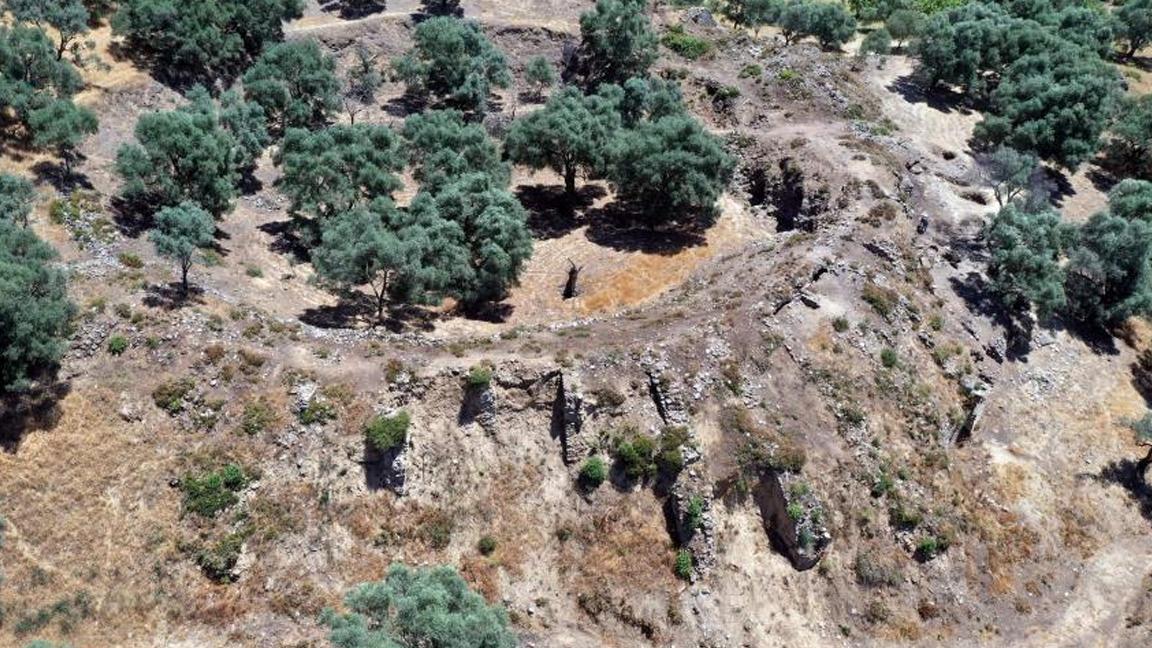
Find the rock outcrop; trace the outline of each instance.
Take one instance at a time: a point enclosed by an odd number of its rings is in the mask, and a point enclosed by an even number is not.
[[[810,569],[818,563],[832,539],[823,522],[823,509],[808,487],[794,474],[764,471],[752,489],[752,497],[761,512],[763,525],[774,547],[789,559],[795,569],[802,571]]]

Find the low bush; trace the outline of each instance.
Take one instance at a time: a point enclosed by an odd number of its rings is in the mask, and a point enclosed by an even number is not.
[[[229,464],[218,470],[202,473],[198,475],[187,475],[179,482],[183,493],[185,510],[204,517],[213,517],[219,512],[232,506],[238,502],[237,493],[247,486],[249,479],[240,466]]]
[[[491,535],[485,535],[478,540],[477,547],[478,550],[482,555],[489,556],[494,552],[497,547],[497,541]]]
[[[652,438],[640,434],[636,434],[628,439],[619,439],[615,448],[615,458],[624,474],[630,479],[646,479],[656,474],[656,466],[654,459],[656,445]]]
[[[898,363],[898,357],[896,351],[887,347],[882,350],[880,355],[882,364],[885,368],[894,368]]]
[[[862,552],[857,554],[854,564],[854,569],[857,580],[860,584],[868,587],[893,586],[899,585],[903,579],[903,575],[897,566],[890,561],[883,560],[871,552]]]
[[[410,416],[406,411],[402,410],[391,416],[380,415],[372,419],[365,428],[365,436],[369,444],[378,451],[385,452],[403,446],[407,440],[407,434],[410,424]]]
[[[314,400],[298,413],[298,420],[305,425],[322,424],[327,422],[336,418],[336,412],[334,407],[328,402],[321,400]]]
[[[195,388],[195,383],[190,377],[177,380],[165,382],[155,388],[152,394],[153,400],[157,407],[173,415],[178,414],[183,411],[186,405],[185,400]]]
[[[120,356],[127,350],[129,343],[125,337],[118,335],[110,337],[107,346],[108,353],[114,356]]]
[[[245,534],[238,532],[229,534],[207,549],[200,552],[197,557],[197,562],[206,576],[215,581],[222,582],[231,581],[235,579],[234,569],[239,559],[245,538]]]
[[[862,291],[862,299],[871,306],[877,314],[886,319],[890,317],[895,309],[899,299],[898,295],[894,290],[880,286],[872,282],[868,282],[864,287]]]
[[[133,269],[139,269],[145,265],[138,255],[126,252],[118,255],[118,261],[124,266]]]
[[[689,580],[692,574],[693,562],[693,557],[690,551],[683,549],[677,553],[674,565],[674,571],[677,576],[684,580]]]
[[[608,471],[605,462],[598,456],[589,457],[583,464],[579,474],[581,483],[591,488],[597,488],[606,480]]]
[[[267,431],[276,420],[276,416],[270,404],[261,398],[257,400],[247,403],[241,418],[240,430],[244,433],[251,436]]]
[[[705,39],[687,33],[682,26],[677,25],[670,26],[660,40],[663,45],[685,59],[696,60],[710,53],[713,48],[712,43]]]
[[[489,387],[491,383],[493,375],[493,370],[491,366],[483,364],[474,365],[469,371],[468,378],[468,385],[471,387],[481,389]]]

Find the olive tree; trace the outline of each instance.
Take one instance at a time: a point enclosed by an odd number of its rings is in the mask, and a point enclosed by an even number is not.
[[[126,39],[129,51],[146,54],[162,76],[182,84],[232,78],[269,45],[283,40],[283,21],[301,16],[303,0],[121,0],[111,22],[113,33]]]
[[[213,243],[216,226],[212,215],[193,202],[185,202],[178,205],[162,209],[155,215],[155,226],[150,235],[150,239],[159,255],[177,262],[181,275],[182,292],[187,294],[189,287],[188,274],[197,257],[199,251]]]
[[[734,168],[734,162],[719,139],[703,130],[696,121],[685,115],[673,115],[644,123],[617,138],[613,145],[612,162],[609,178],[620,197],[636,206],[651,222],[682,222],[686,217],[711,216],[716,200],[730,179]]]
[[[75,308],[68,299],[65,273],[52,265],[57,255],[53,249],[30,230],[0,219],[0,392],[24,391],[45,372],[54,368],[66,347],[66,337]]]
[[[50,26],[57,35],[56,59],[60,60],[78,38],[88,31],[90,15],[88,9],[81,0],[6,0],[7,7],[17,21],[27,22],[41,28]]]
[[[620,117],[614,105],[601,96],[594,95],[586,96],[577,88],[567,87],[552,97],[543,109],[513,122],[505,141],[505,150],[512,161],[537,169],[550,168],[564,177],[565,191],[569,198],[575,197],[577,174],[582,171],[589,176],[603,174],[607,168],[609,144],[621,127]]]
[[[978,173],[983,183],[990,187],[993,191],[999,206],[1003,207],[1017,198],[1029,187],[1032,177],[1039,169],[1039,160],[1035,155],[1018,151],[1002,145],[989,153],[977,155]]]
[[[532,59],[526,64],[524,72],[524,80],[532,90],[534,96],[538,98],[542,97],[545,90],[556,83],[556,73],[554,68],[550,62],[544,56],[537,56]]]
[[[1114,14],[1118,23],[1118,35],[1124,41],[1126,58],[1131,58],[1152,40],[1152,0],[1127,0],[1116,9]]]
[[[581,43],[578,52],[574,72],[581,77],[586,88],[593,89],[603,83],[613,83],[620,84],[633,77],[644,77],[656,59],[658,39],[647,13],[646,0],[597,0],[596,7],[580,16]]]
[[[347,596],[345,603],[349,611],[342,615],[328,609],[323,616],[323,621],[331,629],[330,640],[336,648],[515,648],[519,643],[508,626],[508,616],[502,607],[488,605],[482,596],[474,592],[452,567],[412,568],[399,564],[393,564],[382,582],[362,584]]]
[[[381,198],[331,219],[323,225],[321,243],[312,251],[312,260],[318,274],[324,280],[346,289],[366,285],[373,295],[377,320],[382,320],[389,302],[412,304],[433,303],[467,270],[468,260],[461,230],[456,224],[443,220],[433,211],[417,209],[409,211],[398,209],[389,200]]]
[[[1110,129],[1109,140],[1105,148],[1110,163],[1118,173],[1145,178],[1152,178],[1152,95],[1125,98]]]
[[[1004,144],[1020,151],[1032,152],[1042,159],[1050,160],[1071,171],[1096,153],[1100,146],[1100,138],[1120,98],[1122,86],[1118,71],[1089,52],[1070,45],[1059,51],[1028,54],[1009,65],[991,96],[991,111],[973,132],[977,140],[993,145]]]
[[[1027,312],[1034,306],[1041,316],[1047,316],[1063,308],[1066,302],[1063,271],[1061,261],[1070,232],[1061,222],[1060,215],[1049,207],[1031,211],[1010,203],[993,218],[986,233],[990,254],[988,272],[994,293],[1011,316],[1018,317]]]
[[[527,214],[515,196],[498,184],[494,184],[490,176],[480,173],[471,173],[442,188],[435,195],[422,191],[411,209],[437,216],[458,226],[461,230],[467,263],[446,291],[469,309],[484,303],[504,298],[511,287],[517,285],[524,264],[532,255],[532,237],[527,225]]]
[[[54,45],[42,29],[21,24],[10,27],[0,25],[0,99],[5,109],[5,120],[22,128],[23,133],[34,138],[51,125],[47,116],[67,104],[69,110],[78,110],[72,104],[72,97],[82,86],[80,75],[72,64],[57,58]]]
[[[396,174],[405,167],[401,140],[393,130],[385,126],[370,124],[334,125],[318,131],[288,130],[275,160],[282,170],[282,176],[275,184],[291,201],[290,210],[293,214],[323,220],[368,204],[378,198],[386,198],[403,186]]]
[[[44,107],[34,111],[29,116],[29,125],[34,133],[34,142],[37,146],[54,150],[63,163],[66,174],[70,175],[77,155],[77,149],[87,137],[97,132],[99,123],[96,116],[91,110],[75,105],[71,100],[56,100]]]
[[[6,222],[23,227],[27,227],[36,197],[35,187],[28,179],[7,173],[0,173],[0,223]]]
[[[115,168],[122,181],[121,197],[129,203],[149,213],[159,208],[176,206],[184,202],[194,202],[218,217],[229,210],[240,178],[239,165],[235,141],[221,126],[215,115],[193,110],[182,109],[144,114],[135,125],[135,141],[122,146],[116,155]]]
[[[243,80],[246,98],[262,107],[273,131],[281,133],[290,128],[308,128],[323,125],[340,106],[340,82],[335,73],[335,61],[321,50],[314,40],[274,44],[259,57],[244,75]]]
[[[409,52],[393,61],[393,67],[398,77],[404,81],[410,93],[417,96],[430,96],[459,109],[472,112],[482,112],[486,110],[492,87],[504,88],[509,86],[511,79],[503,53],[490,42],[476,23],[446,17],[436,17],[421,22],[415,30],[413,47]]]
[[[406,121],[402,132],[413,167],[413,175],[425,191],[436,193],[446,185],[469,173],[481,173],[487,175],[495,186],[506,186],[510,179],[510,166],[501,160],[500,152],[496,144],[481,125],[467,122],[461,112],[453,110],[433,110],[409,117]]]

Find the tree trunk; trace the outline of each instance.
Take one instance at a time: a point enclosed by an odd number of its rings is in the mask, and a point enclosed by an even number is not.
[[[182,295],[187,296],[189,290],[188,275],[190,264],[189,262],[184,262],[181,267],[182,273]]]
[[[570,267],[567,280],[562,297],[566,300],[573,298],[578,295],[578,282],[579,274],[582,268],[578,267],[569,259]]]
[[[576,195],[576,173],[577,171],[575,166],[571,165],[566,168],[564,176],[565,180],[565,190],[568,197],[573,199]]]
[[[1143,483],[1145,475],[1150,464],[1152,464],[1152,447],[1150,447],[1146,455],[1138,461],[1135,467],[1135,478],[1138,483]]]

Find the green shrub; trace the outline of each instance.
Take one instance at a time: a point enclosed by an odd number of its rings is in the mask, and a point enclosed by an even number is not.
[[[134,269],[139,269],[145,265],[138,255],[131,253],[125,252],[118,255],[119,262],[126,267]]]
[[[682,548],[677,554],[674,566],[674,571],[677,576],[684,580],[689,580],[692,574],[693,562],[693,557],[690,551]]]
[[[833,320],[833,327],[835,331],[840,332],[844,332],[848,330],[850,326],[848,319],[844,317],[838,317]]]
[[[587,459],[583,464],[580,470],[580,481],[584,484],[592,488],[597,488],[604,482],[607,477],[607,467],[604,461],[598,456],[594,456]]]
[[[497,541],[491,535],[485,535],[478,540],[477,547],[478,550],[482,555],[489,556],[494,552],[497,547]]]
[[[787,513],[790,519],[797,521],[803,518],[805,513],[805,509],[803,505],[797,502],[792,502],[787,507]]]
[[[385,452],[403,446],[407,440],[407,434],[410,424],[410,416],[406,411],[402,410],[395,414],[390,416],[379,415],[370,421],[365,430],[365,436],[370,445],[378,451]]]
[[[129,320],[132,316],[132,311],[130,305],[123,303],[118,303],[113,308],[113,312],[122,319]]]
[[[689,432],[687,427],[681,426],[670,426],[665,428],[660,438],[659,451],[655,458],[656,468],[661,475],[667,478],[675,478],[683,468],[683,455],[681,449],[689,443]]]
[[[303,425],[322,424],[337,417],[334,407],[326,401],[320,400],[313,400],[302,410],[298,414],[298,419]]]
[[[874,482],[871,491],[872,497],[880,497],[892,491],[895,485],[891,476],[884,472],[881,472]]]
[[[493,375],[493,371],[491,366],[483,364],[474,365],[469,371],[468,378],[468,385],[474,388],[486,388],[490,386]]]
[[[794,70],[787,68],[778,71],[776,77],[778,80],[786,82],[796,80],[800,78],[800,74]]]
[[[257,266],[251,265],[246,266],[246,276],[253,278],[260,278],[264,276],[264,274],[261,268]]]
[[[882,350],[880,355],[882,364],[885,368],[894,368],[898,363],[898,357],[896,351],[887,347]]]
[[[686,519],[689,529],[694,530],[698,529],[701,525],[703,520],[704,502],[700,496],[693,496],[690,500],[686,512]]]
[[[857,553],[854,564],[857,581],[862,585],[870,587],[886,586],[890,587],[899,585],[903,578],[903,575],[898,567],[889,561],[882,560],[872,552]]]
[[[129,343],[125,337],[119,335],[115,335],[110,338],[107,345],[107,349],[108,353],[114,356],[118,356],[122,354],[127,350]]]
[[[763,73],[763,68],[759,65],[754,63],[745,65],[738,74],[739,78],[759,78]]]
[[[915,555],[918,559],[924,561],[931,560],[945,551],[949,546],[948,541],[944,538],[937,536],[930,535],[923,538],[918,542]]]
[[[262,399],[260,399],[246,404],[241,420],[240,430],[244,433],[251,436],[265,431],[276,421],[276,416],[270,404]]]
[[[185,400],[195,388],[195,383],[190,377],[163,383],[154,389],[152,395],[155,404],[160,408],[173,415],[178,414],[185,409]]]
[[[909,530],[913,529],[919,525],[922,521],[922,515],[918,510],[912,507],[907,507],[902,503],[898,503],[889,509],[890,522],[893,526],[900,529]]]
[[[712,43],[705,39],[687,33],[681,25],[670,26],[661,39],[661,43],[666,47],[684,58],[691,60],[696,60],[711,52],[713,48]]]
[[[868,282],[864,287],[862,291],[862,299],[871,306],[877,314],[886,319],[890,317],[895,308],[899,298],[895,291],[878,285],[872,282]]]
[[[654,455],[656,448],[655,442],[649,437],[637,433],[629,439],[622,439],[618,441],[615,450],[615,458],[625,475],[631,479],[641,479],[653,476],[657,469],[654,460]]]
[[[229,534],[216,543],[210,548],[200,552],[197,558],[197,563],[208,577],[215,581],[230,581],[235,579],[233,571],[238,561],[246,534],[237,532]]]
[[[248,477],[240,467],[234,464],[229,464],[218,470],[206,472],[199,475],[188,475],[181,480],[180,485],[184,495],[184,504],[185,510],[204,517],[213,517],[219,512],[230,507],[238,502],[238,494],[249,482]]]

